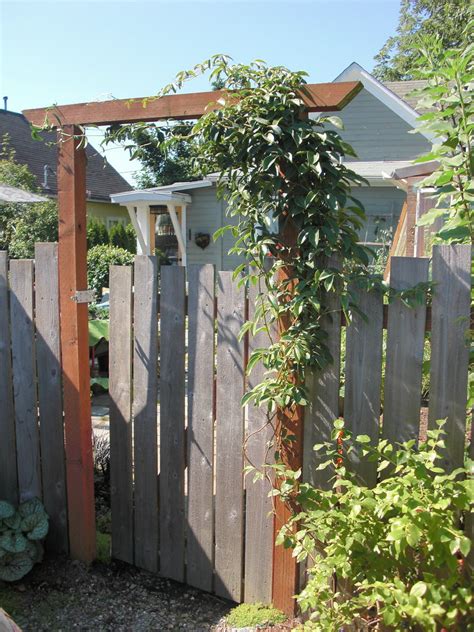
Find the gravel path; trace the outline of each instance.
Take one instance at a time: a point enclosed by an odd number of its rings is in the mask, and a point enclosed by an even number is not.
[[[15,620],[24,632],[69,632],[73,630],[101,632],[139,632],[164,630],[202,632],[214,630],[224,616],[235,604],[191,588],[115,562],[109,565],[96,564],[89,568],[77,562],[59,558],[46,560],[35,568],[19,585],[0,584],[0,604]]]

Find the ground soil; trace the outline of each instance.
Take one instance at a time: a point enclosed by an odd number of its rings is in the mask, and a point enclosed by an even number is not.
[[[97,563],[90,567],[64,558],[49,558],[36,566],[30,574],[17,584],[0,583],[0,607],[10,614],[24,632],[69,631],[73,630],[101,632],[139,632],[164,630],[201,632],[222,629],[222,619],[235,604],[197,590],[117,562],[106,564]]]

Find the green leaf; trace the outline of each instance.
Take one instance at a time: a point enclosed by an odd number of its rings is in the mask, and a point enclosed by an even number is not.
[[[24,551],[16,554],[10,554],[3,557],[0,564],[0,580],[11,582],[17,581],[25,576],[33,567],[33,561],[28,552]]]
[[[420,598],[424,596],[427,590],[427,586],[425,582],[419,581],[413,585],[410,591],[410,595]]]
[[[15,508],[9,502],[5,501],[0,501],[0,520],[14,516],[15,512]]]
[[[8,531],[0,536],[0,547],[6,551],[10,553],[17,553],[21,552],[25,550],[27,541],[23,535],[19,533],[12,531]]]
[[[49,525],[47,515],[43,512],[37,512],[27,516],[22,520],[21,527],[22,531],[27,535],[28,539],[33,540],[41,540],[45,538],[48,532]]]

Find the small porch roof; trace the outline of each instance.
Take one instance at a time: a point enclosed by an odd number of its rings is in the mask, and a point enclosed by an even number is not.
[[[189,204],[191,201],[191,196],[185,193],[177,193],[171,190],[164,190],[159,187],[154,188],[129,191],[109,195],[112,203],[128,206],[148,204],[148,206],[153,205],[167,204],[176,205]]]

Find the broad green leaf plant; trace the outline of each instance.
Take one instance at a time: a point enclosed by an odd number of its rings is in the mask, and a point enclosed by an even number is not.
[[[300,482],[297,498],[301,511],[295,514],[279,536],[279,542],[292,546],[299,562],[310,560],[307,585],[297,598],[302,609],[311,613],[305,628],[329,632],[336,632],[353,623],[357,629],[379,629],[382,625],[395,629],[417,629],[435,632],[440,629],[467,630],[473,625],[471,580],[464,562],[471,549],[471,542],[461,529],[460,517],[473,510],[474,492],[471,463],[447,475],[439,465],[445,445],[442,421],[437,429],[428,431],[428,439],[417,447],[415,441],[394,445],[383,439],[376,447],[371,446],[369,436],[361,435],[352,440],[341,419],[334,426],[332,442],[314,447],[328,458],[319,469],[335,465],[336,471],[330,490],[322,490]],[[374,488],[369,488],[350,471],[348,456],[355,450],[361,457],[378,462],[379,481]],[[286,491],[280,490],[284,500]]]
[[[41,502],[35,498],[21,503],[17,509],[7,501],[0,501],[0,580],[11,582],[19,580],[31,570],[34,564],[41,561],[43,554],[42,542],[48,533],[49,526],[48,517]]]

